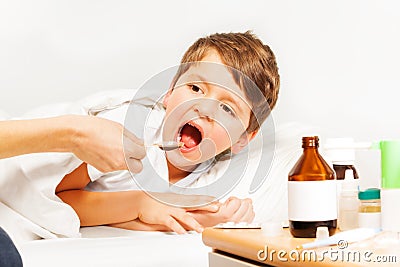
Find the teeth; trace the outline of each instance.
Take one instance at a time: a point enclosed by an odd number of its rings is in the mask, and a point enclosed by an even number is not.
[[[187,122],[181,126],[178,132],[178,135],[176,141],[179,143],[183,143],[182,140],[182,135],[181,137],[183,126],[184,128],[186,124],[196,129],[200,132],[201,138],[202,140],[203,138],[202,133],[198,128],[198,127],[190,122]],[[184,144],[183,147],[186,147]]]

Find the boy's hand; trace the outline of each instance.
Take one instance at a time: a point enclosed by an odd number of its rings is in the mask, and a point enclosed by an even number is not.
[[[143,193],[142,197],[138,201],[139,208],[138,211],[138,219],[143,222],[149,224],[164,225],[169,229],[179,234],[187,233],[186,232],[185,228],[189,230],[194,230],[200,233],[203,231],[203,227],[195,220],[191,214],[184,209],[170,206],[164,204],[158,201]]]
[[[190,212],[196,220],[204,226],[213,226],[217,224],[226,222],[230,221],[237,222],[246,222],[251,223],[253,220],[255,215],[254,213],[251,199],[248,198],[244,199],[239,199],[235,197],[231,197],[221,204],[217,212],[212,212],[201,210],[194,210]]]
[[[190,212],[192,211],[201,212],[199,211],[214,213],[219,211],[220,207],[222,204],[219,202],[215,201],[211,203],[204,206],[188,208],[185,208],[185,210]]]
[[[250,223],[254,220],[255,214],[253,210],[252,200],[249,198],[243,199],[239,199],[235,197],[231,197],[226,200],[226,201],[222,206],[223,212],[227,221],[240,222],[245,222]]]

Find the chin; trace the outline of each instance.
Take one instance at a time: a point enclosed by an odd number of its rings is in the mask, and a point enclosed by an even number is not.
[[[167,155],[168,161],[177,167],[186,167],[195,166],[212,158],[216,155],[213,154],[211,155],[206,155],[200,151],[199,146],[193,147],[195,148],[185,152],[178,150],[168,152]]]

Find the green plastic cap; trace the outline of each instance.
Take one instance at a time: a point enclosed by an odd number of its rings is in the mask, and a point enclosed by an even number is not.
[[[359,199],[361,200],[365,200],[380,199],[380,189],[376,188],[370,188],[364,191],[359,191],[358,196]]]

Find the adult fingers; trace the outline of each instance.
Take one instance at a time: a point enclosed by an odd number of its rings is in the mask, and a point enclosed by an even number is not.
[[[128,166],[129,170],[130,171],[134,173],[138,173],[142,171],[143,167],[143,165],[141,161],[133,158],[128,158],[127,157],[126,162]]]
[[[146,156],[146,151],[142,140],[137,137],[133,134],[125,130],[124,133],[124,141],[123,139],[125,157],[128,158],[142,159]]]
[[[132,140],[125,140],[124,143],[124,154],[126,158],[133,158],[141,160],[142,159],[145,157],[146,153],[145,147],[142,145],[140,145],[131,141]]]
[[[143,140],[139,138],[134,134],[125,128],[124,127],[124,131],[123,133],[125,138],[126,138],[139,145],[142,145],[143,147],[144,143]]]

